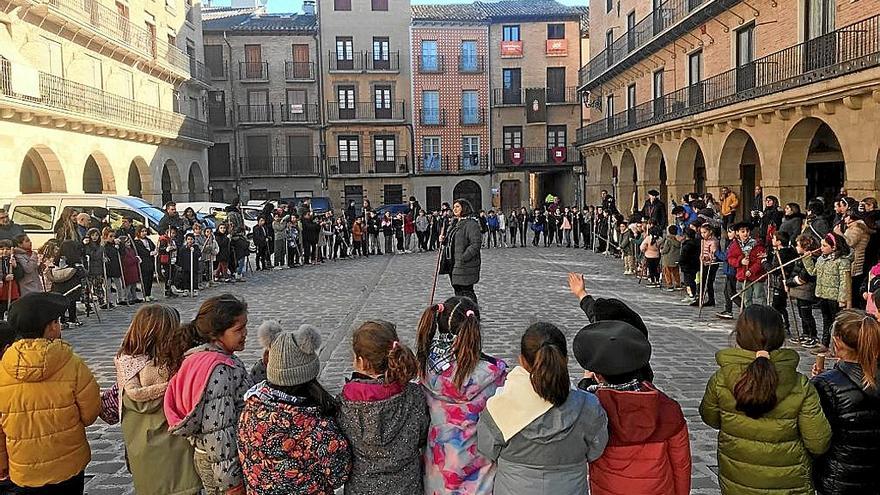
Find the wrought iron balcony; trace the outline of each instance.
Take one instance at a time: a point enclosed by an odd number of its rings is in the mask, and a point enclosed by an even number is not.
[[[400,55],[399,51],[393,51],[391,52],[369,52],[365,53],[366,70],[369,72],[399,72],[400,68]]]
[[[268,62],[248,62],[239,62],[239,79],[242,81],[269,81],[269,66]]]
[[[338,157],[328,157],[329,172],[331,176],[350,175],[361,175],[384,174],[404,175],[409,173],[409,163],[408,156],[404,155],[395,156],[379,159],[369,156],[362,156],[355,160],[342,160]]]
[[[433,55],[431,56],[423,54],[419,57],[419,73],[441,73],[445,72],[444,59],[443,55]]]
[[[204,63],[197,60],[193,57],[189,57],[191,80],[196,81],[206,87],[210,88],[213,77],[211,72]]]
[[[350,54],[330,51],[328,59],[329,61],[329,68],[330,72],[363,72],[364,68],[364,59],[365,57],[363,52],[354,52]]]
[[[405,121],[405,101],[395,101],[383,103],[375,102],[371,102],[341,103],[333,101],[328,102],[328,121]]]
[[[580,100],[578,92],[576,87],[570,87],[560,88],[548,87],[546,90],[546,103],[550,105],[557,104],[571,105],[572,104],[579,104]]]
[[[285,79],[288,81],[311,81],[315,80],[315,67],[313,62],[299,62],[287,61],[285,64]]]
[[[576,147],[555,147],[551,148],[530,147],[522,148],[493,149],[493,163],[496,168],[533,168],[577,165],[581,163],[581,156]]]
[[[230,128],[232,120],[231,116],[224,105],[213,105],[209,103],[207,107],[208,115],[208,124],[213,127],[220,128]]]
[[[485,60],[484,56],[469,56],[459,55],[458,60],[458,71],[461,73],[482,73],[485,69]]]
[[[459,121],[461,126],[477,126],[486,124],[485,112],[485,108],[464,108],[459,110]]]
[[[248,156],[238,158],[242,177],[248,178],[257,177],[276,177],[274,178],[319,176],[319,157],[315,156]]]
[[[520,106],[524,105],[525,98],[524,95],[525,93],[523,89],[519,88],[514,89],[496,88],[493,91],[492,107],[509,106]]]
[[[437,108],[421,108],[419,111],[419,121],[422,126],[446,126],[446,110]]]
[[[317,104],[280,103],[281,111],[281,123],[317,123],[319,120],[319,112]]]
[[[487,172],[489,167],[489,155],[475,154],[466,155],[441,155],[427,154],[416,158],[416,174],[424,175],[469,174],[473,174]]]
[[[274,123],[274,110],[272,105],[238,105],[238,122],[242,124],[270,124]]]
[[[880,14],[808,41],[765,56],[743,66],[729,70],[697,83],[592,123],[577,130],[577,142],[579,146],[677,119],[836,77],[868,68],[880,66]]]
[[[0,58],[0,101],[7,100],[19,106],[50,110],[60,118],[74,121],[78,118],[84,119],[87,123],[79,123],[80,127],[91,126],[118,127],[133,133],[155,133],[208,142],[213,138],[206,123],[178,113],[168,111],[47,73],[39,72],[39,86],[26,88],[29,94],[22,94],[13,82],[19,75],[15,73],[7,60]]]

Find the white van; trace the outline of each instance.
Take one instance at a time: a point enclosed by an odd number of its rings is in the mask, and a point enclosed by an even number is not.
[[[48,240],[55,237],[61,220],[69,217],[71,210],[81,213],[89,213],[96,223],[109,216],[111,228],[120,228],[123,218],[130,218],[135,228],[146,224],[154,233],[151,237],[155,241],[159,240],[155,233],[164,214],[162,210],[137,197],[95,194],[35,193],[17,196],[12,202],[9,212],[11,220],[22,227],[32,241],[35,249],[39,248]]]

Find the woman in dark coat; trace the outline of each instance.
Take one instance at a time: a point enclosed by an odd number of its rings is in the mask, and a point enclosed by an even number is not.
[[[477,299],[473,286],[480,281],[481,257],[480,252],[482,239],[479,221],[473,217],[473,208],[467,200],[460,199],[453,202],[453,211],[454,217],[448,233],[441,241],[450,243],[453,265],[450,275],[450,281],[456,296],[468,297],[477,304]]]

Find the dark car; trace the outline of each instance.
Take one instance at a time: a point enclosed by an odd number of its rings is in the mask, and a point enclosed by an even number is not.
[[[323,214],[333,210],[332,201],[327,197],[310,197],[311,211],[315,214]],[[302,204],[305,199],[299,198],[282,198],[277,201],[278,204],[289,204],[294,203],[298,209]]]
[[[410,212],[410,208],[408,204],[393,204],[391,205],[385,205],[378,207],[375,211],[378,217],[384,216],[385,212],[391,212],[391,216],[395,216],[399,213],[406,214]]]

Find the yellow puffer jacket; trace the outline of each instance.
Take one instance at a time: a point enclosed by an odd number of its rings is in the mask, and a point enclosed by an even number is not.
[[[76,475],[85,469],[91,458],[90,448],[86,438],[85,427],[95,422],[101,408],[99,388],[92,373],[79,356],[74,353],[70,345],[59,340],[35,339],[24,339],[16,342],[5,352],[0,363],[0,468],[8,467],[10,479],[18,486],[35,487],[62,482]]]

